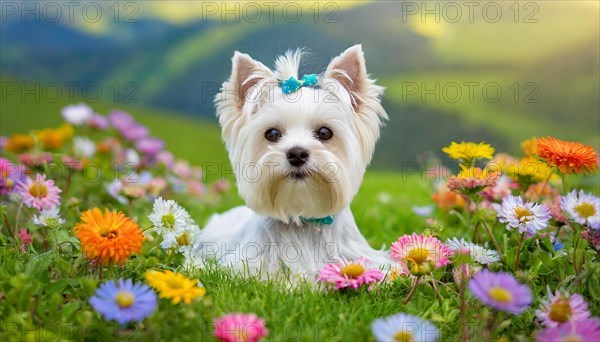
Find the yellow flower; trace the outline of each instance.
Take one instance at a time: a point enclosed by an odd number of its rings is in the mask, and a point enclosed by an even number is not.
[[[471,164],[472,161],[477,158],[491,159],[495,151],[493,147],[488,144],[482,142],[478,144],[471,142],[464,142],[459,143],[453,142],[448,146],[442,149],[450,158],[464,162],[466,164]]]
[[[194,299],[203,297],[206,291],[205,289],[197,279],[190,279],[181,274],[166,270],[167,271],[158,271],[150,270],[145,273],[145,277],[149,285],[160,292],[160,298],[171,298],[173,304],[177,304],[182,301],[187,304],[190,304]]]
[[[519,162],[508,166],[506,172],[510,176],[517,180],[525,181],[527,183],[535,183],[552,179],[552,168],[547,165],[547,164],[532,156],[527,156],[522,158]]]
[[[536,137],[531,137],[533,138],[523,141],[520,145],[525,155],[525,156],[529,157],[533,156],[538,153],[537,152],[537,143],[538,141]]]

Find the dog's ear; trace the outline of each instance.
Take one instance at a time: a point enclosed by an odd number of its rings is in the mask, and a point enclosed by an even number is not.
[[[248,54],[244,54],[236,51],[232,59],[232,72],[229,80],[223,84],[222,95],[226,96],[228,101],[234,101],[238,109],[241,109],[251,94],[257,95],[259,92],[253,92],[254,88],[263,80],[272,76],[271,70],[261,63],[251,58]]]
[[[369,79],[366,69],[364,54],[361,45],[354,45],[346,50],[330,62],[325,73],[325,77],[336,80],[343,87],[347,90],[351,98],[352,104],[356,112],[360,112],[361,106],[363,106],[370,96],[377,100],[382,92],[383,88],[374,85],[373,81]]]
[[[356,115],[355,120],[363,151],[364,160],[370,161],[375,143],[379,136],[379,127],[388,117],[381,105],[380,98],[382,96],[384,88],[375,84],[374,80],[370,79],[366,69],[364,54],[361,45],[354,45],[346,50],[330,62],[324,75],[326,79],[332,79],[348,92],[352,106]]]

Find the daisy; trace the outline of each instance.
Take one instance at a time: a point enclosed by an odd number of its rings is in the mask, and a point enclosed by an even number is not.
[[[134,253],[140,253],[142,247],[143,235],[141,230],[137,224],[120,212],[105,210],[104,214],[97,208],[83,212],[81,216],[82,222],[78,223],[74,228],[75,234],[81,243],[83,251],[87,258],[96,261],[100,261],[104,266],[112,262],[123,265],[129,256]]]
[[[90,119],[89,122],[90,127],[95,128],[93,129],[103,130],[107,129],[110,125],[108,120],[105,116],[95,113],[94,114]]]
[[[396,242],[392,243],[390,253],[391,257],[400,263],[405,273],[412,273],[416,275],[421,275],[429,272],[436,268],[442,267],[446,265],[450,262],[449,257],[453,255],[453,251],[433,236],[418,235],[414,233],[411,235],[405,235],[399,238]]]
[[[62,109],[62,115],[65,121],[76,126],[80,126],[86,123],[91,119],[94,114],[93,110],[86,104],[81,103],[79,104],[71,105],[67,106]]]
[[[59,207],[55,206],[50,207],[50,208],[42,210],[39,215],[33,215],[33,223],[39,226],[46,227],[56,228],[62,226],[66,221],[60,217]]]
[[[235,314],[228,314],[213,321],[215,337],[224,342],[255,342],[268,335],[268,331],[264,319],[258,317],[254,314],[233,313]]]
[[[188,224],[191,219],[187,211],[172,200],[166,200],[160,197],[154,201],[152,213],[148,217],[152,223],[155,231],[165,239],[166,236],[173,236],[177,237],[184,233]]]
[[[576,223],[589,226],[593,229],[600,229],[600,198],[586,193],[582,190],[578,191],[574,190],[561,199],[561,208],[568,213],[568,214]]]
[[[539,332],[536,337],[536,341],[541,342],[573,342],[596,341],[600,341],[600,319],[596,318],[590,318],[582,321],[562,324],[556,327],[546,329]]]
[[[34,181],[29,177],[25,178],[25,182],[19,183],[17,190],[21,196],[25,205],[31,208],[35,208],[39,210],[48,209],[54,206],[60,205],[60,194],[62,191],[56,186],[54,180],[46,180],[46,176],[37,173]]]
[[[147,138],[138,139],[135,144],[137,149],[143,154],[150,156],[154,156],[164,149],[165,145],[164,141],[158,138],[151,137]]]
[[[482,143],[464,142],[459,143],[453,142],[448,146],[443,148],[442,151],[446,153],[449,157],[453,159],[458,160],[468,165],[472,164],[472,160],[479,158],[487,159],[491,159],[495,151],[493,147],[488,144],[481,142]]]
[[[119,279],[117,284],[112,281],[108,281],[100,286],[89,300],[91,306],[107,320],[115,320],[120,324],[124,324],[135,321],[140,322],[146,317],[153,313],[157,306],[157,301],[156,294],[147,285],[141,284],[134,284],[131,279]]]
[[[471,242],[467,242],[462,237],[460,240],[455,237],[446,241],[446,245],[452,249],[455,254],[467,254],[472,261],[485,265],[500,261],[499,255],[496,251],[487,249]]]
[[[113,111],[108,114],[107,118],[111,126],[115,127],[118,130],[124,130],[129,127],[136,123],[134,118],[129,114],[125,112],[116,110],[118,111]]]
[[[584,145],[578,142],[569,142],[558,139],[549,137],[538,139],[537,146],[537,155],[549,165],[558,168],[563,174],[579,173],[590,174],[598,171],[598,155],[594,149],[590,146]]]
[[[403,313],[399,313],[392,316],[377,319],[371,324],[371,329],[376,341],[381,342],[393,341],[408,342],[416,341],[423,342],[434,342],[438,340],[440,336],[438,329],[430,322],[421,318]]]
[[[501,205],[494,204],[494,207],[498,213],[497,216],[499,221],[507,224],[507,229],[518,228],[519,233],[526,233],[533,235],[538,231],[546,228],[551,215],[549,210],[546,205],[529,202],[523,202],[521,197],[510,195],[504,198]]]
[[[461,172],[458,175],[450,177],[447,184],[449,190],[467,194],[475,194],[483,190],[487,187],[491,187],[495,186],[499,177],[499,172],[493,172],[487,169],[484,169],[471,167],[469,168],[463,168]]]
[[[90,139],[85,137],[77,137],[73,138],[74,148],[77,155],[87,158],[92,158],[96,152],[96,143]]]
[[[150,286],[158,290],[160,294],[160,298],[167,298],[171,299],[173,304],[177,304],[182,301],[187,304],[191,304],[193,300],[203,297],[206,291],[200,282],[196,279],[190,279],[179,273],[176,273],[168,270],[164,271],[156,271],[152,270],[145,273],[145,278]]]
[[[384,277],[382,270],[370,268],[370,261],[363,257],[361,257],[354,261],[341,260],[339,263],[330,263],[325,265],[319,272],[319,281],[326,283],[335,284],[335,289],[350,288],[356,289],[365,284],[380,282]]]
[[[473,295],[485,304],[490,306],[495,309],[515,314],[520,314],[531,304],[533,300],[531,292],[528,286],[520,283],[510,274],[502,272],[494,273],[488,270],[482,270],[474,275],[469,284],[469,289]]]
[[[552,328],[566,322],[571,322],[582,321],[588,318],[590,314],[587,303],[581,295],[575,293],[571,295],[567,292],[556,291],[553,295],[548,287],[548,299],[540,304],[540,309],[535,312],[538,318],[545,327]]]

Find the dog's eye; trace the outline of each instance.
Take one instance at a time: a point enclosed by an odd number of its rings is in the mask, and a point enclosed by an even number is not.
[[[329,128],[325,127],[321,127],[316,131],[316,135],[319,140],[328,140],[332,138],[333,134],[333,133]]]
[[[265,133],[265,138],[270,141],[273,142],[277,142],[281,137],[281,132],[278,130],[274,128],[269,128]]]

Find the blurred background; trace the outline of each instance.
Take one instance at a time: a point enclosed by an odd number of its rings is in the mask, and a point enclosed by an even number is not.
[[[404,163],[417,161],[430,150],[441,155],[441,148],[453,140],[487,141],[501,151],[516,153],[521,141],[532,136],[551,136],[584,142],[600,149],[599,1],[521,1],[477,2],[370,1],[352,2],[310,1],[297,2],[125,1],[2,1],[0,38],[1,96],[0,135],[7,136],[17,132],[61,124],[60,108],[70,103],[85,102],[103,115],[114,109],[125,109],[151,128],[153,134],[164,139],[172,152],[196,163],[227,161],[220,138],[212,101],[221,83],[229,76],[233,51],[245,52],[271,67],[276,56],[290,49],[305,47],[311,52],[301,73],[321,73],[331,58],[350,46],[360,42],[365,52],[368,71],[386,90],[383,104],[391,118],[383,132],[373,162],[375,169],[400,170]]]

